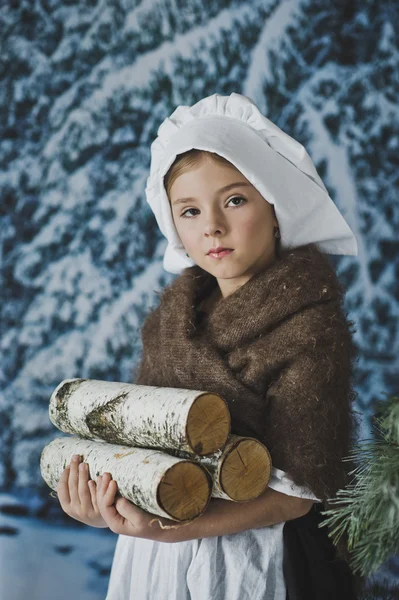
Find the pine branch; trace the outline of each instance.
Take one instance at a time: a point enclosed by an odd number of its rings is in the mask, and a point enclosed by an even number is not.
[[[335,546],[345,531],[348,535],[348,549],[352,554],[350,565],[354,572],[359,572],[363,575],[369,575],[377,570],[388,557],[399,552],[399,397],[394,396],[379,404],[379,410],[384,418],[373,417],[378,425],[374,425],[377,438],[370,441],[360,442],[351,453],[349,457],[342,459],[346,462],[354,460],[358,466],[348,474],[354,476],[350,484],[337,492],[336,497],[330,500],[330,504],[338,506],[320,513],[328,516],[320,526],[329,526],[330,530],[329,534]]]

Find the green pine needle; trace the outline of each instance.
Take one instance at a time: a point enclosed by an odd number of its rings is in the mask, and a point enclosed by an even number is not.
[[[394,396],[379,404],[379,412],[383,412],[383,418],[373,417],[379,425],[375,426],[377,438],[365,443],[360,442],[344,461],[354,461],[358,466],[349,474],[354,476],[350,484],[344,489],[338,491],[335,498],[328,500],[337,507],[321,512],[327,517],[320,527],[329,526],[329,535],[336,545],[345,531],[348,536],[348,549],[351,553],[350,566],[355,573],[359,572],[364,576],[375,572],[388,557],[399,553],[399,397]]]

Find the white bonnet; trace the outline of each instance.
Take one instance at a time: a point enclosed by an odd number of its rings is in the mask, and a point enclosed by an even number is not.
[[[180,273],[183,269],[197,264],[188,257],[175,227],[163,179],[177,155],[194,148],[214,152],[231,162],[275,209],[281,236],[281,249],[297,247],[309,243],[315,243],[322,252],[333,254],[357,255],[357,242],[355,236],[329,195],[310,157],[303,146],[261,114],[254,102],[246,96],[236,93],[225,96],[216,93],[202,99],[192,106],[179,105],[159,126],[156,138],[151,145],[151,167],[145,190],[147,201],[155,215],[159,228],[168,241],[163,262],[164,270],[173,273]]]

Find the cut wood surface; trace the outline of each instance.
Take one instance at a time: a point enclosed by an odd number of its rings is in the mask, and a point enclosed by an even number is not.
[[[211,456],[193,457],[198,463],[207,468],[213,479],[212,497],[221,498],[239,502],[251,500],[260,496],[266,489],[271,476],[272,466],[271,456],[265,445],[255,438],[240,436],[231,433],[224,449],[216,452]],[[185,452],[173,451],[174,456],[184,457],[188,456]]]
[[[66,433],[76,434],[87,439],[102,440],[112,443],[140,447],[166,449],[172,448],[199,455],[208,455],[224,447],[230,432],[230,415],[227,403],[220,395],[205,391],[161,387],[86,379],[68,379],[61,382],[50,397],[49,418],[57,428]]]
[[[89,477],[94,480],[105,472],[109,472],[117,484],[119,494],[148,512],[177,521],[181,521],[194,519],[206,510],[211,496],[212,480],[209,472],[199,464],[190,460],[178,458],[158,450],[128,447],[101,441],[86,440],[75,436],[68,436],[55,439],[45,446],[42,452],[40,462],[41,473],[48,486],[55,491],[62,472],[69,464],[74,454],[81,455],[89,468]]]

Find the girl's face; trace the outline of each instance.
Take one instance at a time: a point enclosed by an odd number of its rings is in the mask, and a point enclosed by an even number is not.
[[[267,202],[252,184],[234,166],[228,167],[221,165],[210,159],[206,159],[201,165],[180,175],[174,182],[170,190],[170,202],[174,224],[189,257],[199,266],[216,277],[223,297],[227,296],[247,281],[255,274],[270,265],[275,259],[275,245],[274,226],[278,226],[273,206]],[[220,246],[234,250],[220,259],[207,255],[210,249]],[[184,198],[189,200],[180,202]]]

